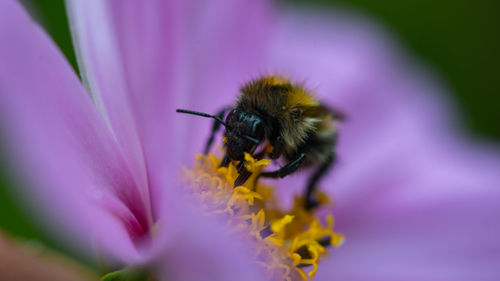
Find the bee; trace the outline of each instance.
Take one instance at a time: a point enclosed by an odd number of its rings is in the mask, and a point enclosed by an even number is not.
[[[303,168],[312,166],[316,168],[309,177],[304,193],[305,208],[309,210],[319,205],[313,194],[319,181],[330,169],[336,161],[335,147],[338,133],[337,123],[344,119],[344,114],[321,103],[308,91],[301,84],[295,83],[281,76],[272,75],[262,77],[245,84],[241,89],[235,105],[223,109],[215,115],[190,110],[178,109],[177,112],[213,118],[214,122],[211,132],[205,147],[205,155],[209,152],[214,140],[215,133],[224,125],[225,153],[220,166],[226,166],[232,161],[238,162],[237,168],[239,174],[233,186],[242,185],[252,175],[244,166],[244,153],[248,153],[258,160],[267,157],[273,160],[283,160],[286,164],[277,170],[261,172],[258,178],[283,178]]]

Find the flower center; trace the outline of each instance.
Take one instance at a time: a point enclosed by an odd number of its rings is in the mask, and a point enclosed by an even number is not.
[[[225,220],[232,231],[247,238],[255,252],[256,263],[263,267],[271,280],[307,280],[315,276],[321,258],[326,255],[328,246],[339,246],[343,240],[343,236],[333,231],[333,218],[330,214],[324,218],[317,217],[315,212],[304,208],[304,201],[296,196],[293,208],[287,211],[280,209],[274,189],[255,182],[258,175],[269,163],[268,159],[256,160],[249,154],[245,154],[245,168],[253,174],[243,185],[233,188],[233,184],[238,176],[237,170],[234,163],[230,163],[228,167],[220,167],[220,160],[212,155],[196,155],[197,161],[192,169],[184,169],[184,179],[189,193],[199,202],[202,209],[208,216],[213,216]],[[328,197],[324,194],[318,194],[320,201],[323,205],[328,204]]]

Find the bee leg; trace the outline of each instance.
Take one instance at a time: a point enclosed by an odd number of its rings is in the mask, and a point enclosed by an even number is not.
[[[307,188],[304,195],[305,202],[305,206],[306,210],[310,210],[318,206],[319,202],[313,198],[313,194],[315,189],[316,189],[316,185],[320,179],[324,176],[333,165],[336,159],[335,154],[332,154],[325,162],[321,164],[317,170],[312,174],[308,181]]]
[[[259,175],[259,177],[270,178],[282,178],[296,171],[301,165],[304,161],[306,157],[304,153],[301,153],[299,157],[286,165],[277,170],[269,172],[264,172]]]
[[[242,161],[238,164],[237,168],[238,172],[238,176],[237,179],[236,179],[233,187],[236,187],[241,185],[245,183],[252,174],[252,173],[247,170],[244,165],[244,161]]]
[[[221,123],[218,122],[214,120],[212,127],[211,133],[209,139],[208,139],[204,150],[204,154],[208,154],[213,143],[216,132],[221,128]],[[215,115],[221,119],[223,119],[226,112],[231,108],[229,107],[225,107],[219,111],[219,112]]]

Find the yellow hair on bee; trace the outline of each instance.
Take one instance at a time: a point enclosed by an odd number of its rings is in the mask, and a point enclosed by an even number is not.
[[[287,79],[281,76],[275,75],[270,75],[272,76],[267,76],[258,81],[262,83],[271,87],[289,87],[290,91],[288,92],[287,103],[285,109],[296,106],[314,106],[319,105],[319,103],[314,96],[303,87],[303,85],[295,83],[292,83]]]
[[[260,112],[267,117],[277,121],[280,126],[280,133],[289,149],[293,150],[305,142],[310,132],[314,131],[319,128],[328,128],[328,126],[320,124],[326,119],[330,119],[326,116],[331,115],[327,110],[317,111],[313,110],[322,106],[315,97],[300,84],[289,82],[291,81],[279,75],[271,75],[262,77],[247,84],[241,90],[242,94],[238,98],[237,106]]]

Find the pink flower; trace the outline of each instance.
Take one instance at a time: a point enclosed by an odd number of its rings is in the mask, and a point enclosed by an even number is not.
[[[276,11],[264,1],[158,1],[143,3],[132,1],[68,1],[68,9],[83,79],[83,85],[50,39],[14,1],[0,1],[0,119],[10,154],[26,186],[23,192],[46,226],[62,239],[88,253],[96,250],[108,260],[127,265],[154,264],[162,280],[243,280],[263,280],[262,272],[224,227],[201,216],[179,193],[178,168],[192,162],[194,153],[201,151],[210,126],[208,122],[175,114],[175,109],[180,107],[212,112],[232,102],[241,84],[261,73],[277,72],[305,82],[322,100],[344,110],[350,119],[342,126],[338,149],[340,163],[321,184],[324,190],[333,194],[336,200],[336,229],[346,234],[346,243],[321,264],[317,280],[496,280],[500,275],[499,210],[499,173],[500,155],[497,149],[469,143],[453,133],[449,110],[443,101],[442,88],[417,67],[409,65],[383,32],[366,20],[340,13],[320,15],[316,12]],[[276,183],[285,203],[292,198],[290,185],[302,187],[302,176],[293,176]]]

